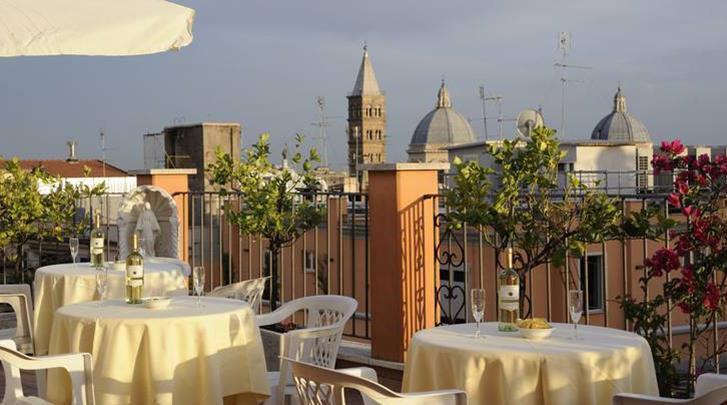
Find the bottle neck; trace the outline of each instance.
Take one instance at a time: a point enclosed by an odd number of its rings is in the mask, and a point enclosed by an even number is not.
[[[513,256],[512,247],[508,247],[506,253],[506,264],[508,269],[512,269],[513,267]]]

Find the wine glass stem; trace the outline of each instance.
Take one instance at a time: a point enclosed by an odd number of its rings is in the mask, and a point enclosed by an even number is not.
[[[579,324],[575,323],[574,324],[574,339],[576,339],[577,341],[578,337],[577,326]]]
[[[476,321],[476,330],[475,337],[479,338],[480,336],[481,331],[480,328],[480,321]]]

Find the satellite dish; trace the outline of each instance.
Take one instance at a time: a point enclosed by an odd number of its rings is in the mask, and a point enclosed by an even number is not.
[[[526,137],[530,136],[531,131],[536,128],[544,126],[544,122],[542,114],[538,111],[534,109],[526,109],[521,111],[518,115],[517,120],[516,127],[520,135]]]

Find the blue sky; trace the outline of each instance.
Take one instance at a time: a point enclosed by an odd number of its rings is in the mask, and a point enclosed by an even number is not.
[[[361,45],[367,42],[379,82],[388,95],[389,161],[404,160],[406,147],[419,119],[433,108],[441,76],[445,75],[455,108],[472,121],[475,132],[482,135],[481,110],[477,87],[483,83],[489,91],[504,96],[504,115],[513,117],[521,108],[543,106],[546,123],[556,128],[560,125],[560,74],[552,65],[558,57],[557,32],[570,30],[574,39],[568,62],[594,67],[590,70],[571,71],[567,100],[567,129],[564,139],[587,138],[596,122],[610,110],[617,83],[622,82],[630,111],[647,125],[655,141],[679,137],[689,144],[727,144],[721,129],[725,107],[727,50],[727,1],[690,2],[663,0],[561,1],[487,1],[371,0],[365,2],[335,1],[179,0],[197,11],[193,44],[179,52],[127,58],[65,57],[0,58],[0,155],[30,158],[64,158],[66,140],[77,139],[80,157],[100,157],[99,128],[106,129],[109,161],[128,169],[142,167],[142,135],[178,122],[235,121],[244,124],[243,144],[247,145],[261,132],[269,130],[276,152],[298,132],[309,134],[311,144],[315,143],[316,96],[325,96],[333,125],[328,130],[328,149],[332,166],[344,166],[346,93],[352,89],[361,56]],[[512,135],[512,124],[505,123],[505,136]],[[490,135],[496,134],[496,124],[491,120]]]

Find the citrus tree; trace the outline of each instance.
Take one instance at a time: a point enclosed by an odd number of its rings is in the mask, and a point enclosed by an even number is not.
[[[477,161],[454,160],[456,171],[452,187],[446,194],[446,201],[452,212],[450,220],[451,226],[459,227],[464,223],[484,230],[483,239],[487,244],[501,251],[508,247],[513,247],[513,268],[520,276],[522,290],[526,274],[549,261],[558,266],[563,264],[567,254],[578,256],[584,254],[588,243],[600,242],[616,231],[622,213],[613,199],[581,182],[574,176],[566,172],[559,176],[558,165],[564,154],[560,149],[554,130],[546,127],[540,127],[533,130],[529,139],[518,138],[487,145],[487,155],[491,156],[492,166],[487,168]],[[498,267],[503,266],[498,256]],[[520,294],[523,300],[526,294]]]
[[[314,164],[320,161],[315,149],[311,149],[305,157],[301,151],[304,138],[300,134],[295,137],[295,146],[292,156],[288,156],[287,146],[282,155],[283,161],[292,163],[292,167],[287,165],[276,166],[270,160],[269,134],[263,133],[255,144],[243,151],[241,161],[217,150],[216,161],[207,168],[211,183],[217,186],[222,194],[233,192],[241,198],[240,207],[228,205],[226,215],[229,221],[239,227],[240,232],[250,235],[260,235],[267,239],[272,258],[271,275],[272,286],[270,300],[272,310],[277,307],[279,292],[279,254],[284,247],[288,246],[307,231],[322,222],[326,210],[316,201],[315,194],[320,185],[314,173]]]
[[[77,186],[62,182],[60,178],[49,175],[42,167],[33,168],[29,170],[22,168],[17,158],[15,158],[6,162],[4,168],[0,170],[0,245],[5,253],[5,257],[14,259],[17,274],[21,271],[23,247],[31,240],[41,241],[50,239],[61,240],[66,236],[74,236],[84,231],[88,226],[89,220],[88,216],[77,222],[74,221],[79,202],[82,198],[103,194],[105,187],[104,183],[91,188],[84,185]],[[46,193],[41,193],[40,188],[44,185],[51,185],[51,190]]]

